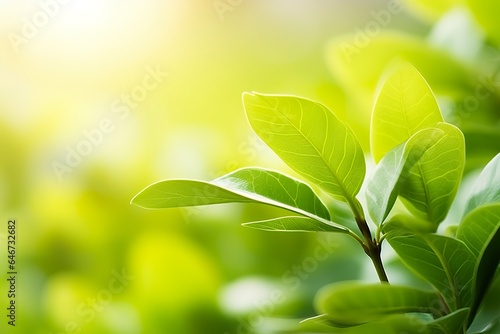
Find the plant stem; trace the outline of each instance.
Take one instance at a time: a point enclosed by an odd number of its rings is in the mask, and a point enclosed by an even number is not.
[[[377,272],[380,281],[389,283],[389,281],[382,262],[381,257],[381,249],[380,245],[377,245],[377,249],[375,253],[370,256]]]
[[[365,242],[363,247],[365,252],[370,258],[375,268],[380,281],[383,282],[389,282],[388,278],[383,265],[381,258],[381,244],[374,238],[372,238],[372,234],[366,221],[363,217],[356,217],[356,222],[365,240]]]

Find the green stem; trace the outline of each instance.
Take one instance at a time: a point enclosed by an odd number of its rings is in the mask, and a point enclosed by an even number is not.
[[[389,282],[388,278],[383,265],[381,258],[381,249],[380,245],[377,245],[377,248],[370,258],[371,258],[377,272],[378,277],[381,282]]]
[[[364,246],[363,247],[365,252],[370,258],[375,268],[380,281],[383,282],[389,282],[388,278],[383,265],[381,258],[381,244],[374,238],[372,238],[372,234],[366,221],[363,217],[356,216],[356,222],[365,240]]]

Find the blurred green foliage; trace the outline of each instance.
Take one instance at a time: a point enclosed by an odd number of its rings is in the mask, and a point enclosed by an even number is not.
[[[446,121],[458,125],[466,135],[468,172],[482,166],[500,150],[500,97],[498,68],[500,64],[498,6],[494,2],[456,1],[408,1],[409,6],[380,23],[373,14],[390,8],[385,1],[335,2],[242,2],[220,17],[211,1],[199,2],[150,1],[124,3],[114,0],[102,5],[98,1],[67,4],[16,52],[6,37],[0,43],[0,210],[2,223],[13,217],[18,220],[18,327],[13,330],[0,322],[1,332],[42,333],[115,333],[248,333],[254,324],[271,333],[276,323],[256,317],[313,316],[311,300],[319,287],[338,280],[365,278],[375,280],[374,273],[351,241],[342,235],[326,241],[338,249],[312,271],[294,275],[313,256],[321,236],[269,234],[240,227],[240,222],[280,215],[280,209],[245,206],[147,212],[129,205],[129,199],[145,185],[162,178],[190,177],[209,180],[243,166],[259,165],[291,172],[253,136],[242,111],[241,92],[253,90],[307,96],[325,104],[350,125],[367,153],[369,116],[378,77],[395,57],[413,62],[436,93]],[[65,161],[68,146],[74,148],[86,138],[82,132],[97,128],[103,118],[109,118],[115,126],[79,165],[58,181],[51,163]],[[123,118],[112,110],[114,103],[142,83],[148,66],[161,68],[170,75]],[[0,4],[1,32],[22,34],[24,18],[31,19],[40,9],[38,2],[13,3],[8,1]],[[123,290],[104,300],[114,273],[124,270],[133,277]],[[388,274],[403,282],[418,280],[396,262]],[[359,49],[348,63],[338,47],[346,42]],[[274,288],[285,293],[280,303],[264,306]],[[468,35],[458,34],[468,21],[474,29]],[[366,45],[355,45],[360,33],[367,35]],[[0,248],[4,249],[6,229],[2,228]],[[7,281],[0,280],[0,291],[6,291]],[[7,303],[6,293],[0,292],[0,303]],[[1,272],[6,272],[7,261],[0,261]],[[448,16],[458,8],[460,15]],[[376,30],[365,31],[368,23]]]

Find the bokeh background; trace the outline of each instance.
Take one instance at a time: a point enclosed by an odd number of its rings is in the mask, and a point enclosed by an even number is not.
[[[459,126],[466,135],[468,163],[462,195],[481,167],[500,150],[500,4],[494,1],[426,0],[391,1],[221,0],[187,1],[49,0],[27,1],[0,0],[0,227],[0,278],[7,269],[5,246],[8,219],[16,219],[18,226],[17,261],[18,278],[17,327],[8,327],[2,310],[0,333],[117,333],[124,334],[147,333],[212,334],[269,333],[299,319],[314,315],[313,296],[326,283],[348,279],[376,280],[374,272],[357,245],[341,235],[269,233],[246,229],[240,223],[280,214],[279,210],[248,205],[224,205],[215,207],[148,211],[129,205],[130,199],[149,183],[168,178],[191,178],[210,180],[241,167],[257,165],[293,174],[251,131],[242,109],[241,94],[246,91],[295,94],[323,102],[352,127],[368,154],[369,114],[379,76],[390,62],[402,58],[416,65],[435,92],[446,120]],[[387,250],[387,267],[392,280],[422,284],[403,269]],[[0,279],[0,310],[7,306],[7,280]],[[454,223],[460,216],[460,194],[447,223]],[[339,205],[325,198],[332,208]]]

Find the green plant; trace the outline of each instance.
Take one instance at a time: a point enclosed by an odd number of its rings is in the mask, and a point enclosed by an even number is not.
[[[298,174],[336,200],[347,203],[359,232],[332,221],[330,212],[312,188],[304,182],[277,172],[255,167],[240,169],[210,182],[190,180],[167,180],[150,185],[133,198],[132,203],[145,208],[154,209],[236,202],[245,203],[260,203],[279,207],[292,212],[288,216],[242,224],[247,227],[272,231],[300,231],[344,233],[355,239],[373,263],[381,283],[341,282],[323,288],[317,295],[316,307],[320,315],[302,322],[297,328],[283,331],[293,333],[466,333],[475,319],[488,288],[497,276],[500,254],[500,153],[486,166],[477,181],[476,188],[471,192],[460,224],[448,229],[446,235],[436,233],[439,225],[446,217],[461,182],[465,161],[464,137],[458,128],[444,121],[431,89],[417,70],[409,64],[402,64],[388,74],[382,82],[373,109],[371,123],[371,152],[377,164],[373,174],[366,181],[366,206],[362,206],[357,197],[365,178],[365,157],[352,130],[323,105],[307,99],[291,96],[244,93],[243,101],[250,125],[261,139]],[[408,286],[390,284],[381,259],[381,249],[384,239],[389,243],[406,266],[429,283],[434,289],[426,290]],[[487,319],[489,326],[483,333],[497,333],[499,317]],[[398,210],[392,209],[398,199],[405,205]]]

